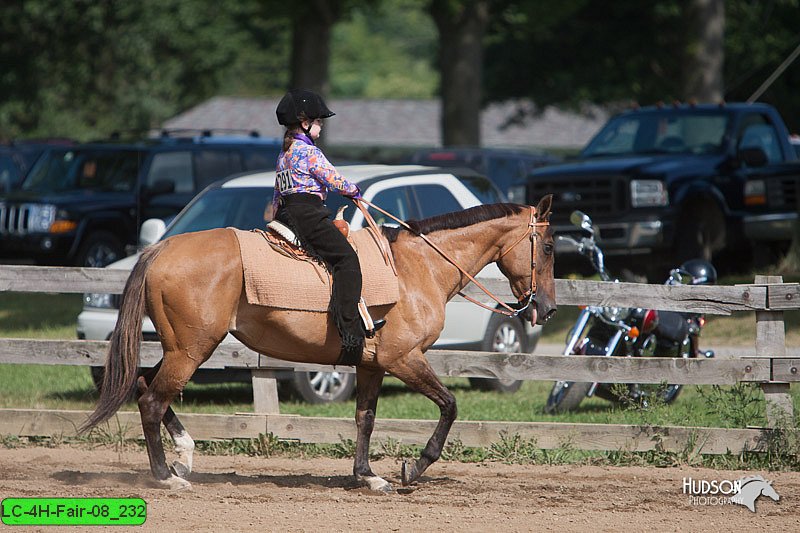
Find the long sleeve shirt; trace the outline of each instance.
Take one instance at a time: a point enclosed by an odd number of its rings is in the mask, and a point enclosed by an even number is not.
[[[329,190],[337,191],[345,195],[352,195],[358,192],[358,187],[343,177],[327,159],[321,150],[305,135],[295,135],[295,139],[288,150],[279,154],[276,167],[277,172],[273,200],[273,207],[276,212],[279,200],[281,196],[298,193],[308,193],[318,195],[324,202]]]

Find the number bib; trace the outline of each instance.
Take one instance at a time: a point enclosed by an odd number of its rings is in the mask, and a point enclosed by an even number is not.
[[[293,181],[291,177],[291,173],[288,169],[277,172],[276,177],[276,186],[279,192],[283,193],[293,188]]]

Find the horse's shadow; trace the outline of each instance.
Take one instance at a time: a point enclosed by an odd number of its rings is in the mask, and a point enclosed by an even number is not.
[[[310,474],[291,474],[275,475],[263,474],[251,475],[239,474],[234,471],[220,473],[196,472],[189,475],[189,481],[194,485],[200,486],[223,485],[228,484],[235,486],[273,485],[280,488],[338,489],[349,491],[365,488],[351,475],[339,475],[325,476]],[[105,485],[109,483],[128,487],[151,488],[160,488],[148,470],[141,470],[134,472],[104,473],[71,471],[61,471],[51,474],[52,478],[68,485]],[[449,477],[430,477],[424,476],[419,479],[419,483],[440,483],[452,481]],[[389,477],[385,478],[396,487],[400,487],[400,480]]]

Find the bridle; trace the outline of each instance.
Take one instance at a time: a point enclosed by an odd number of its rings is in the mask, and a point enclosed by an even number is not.
[[[537,221],[536,207],[530,206],[530,220],[524,233],[510,246],[497,257],[496,262],[506,255],[528,236],[531,242],[531,283],[529,289],[518,298],[517,308],[513,308],[501,300],[470,274],[445,252],[424,234],[415,231],[408,224],[363,198],[353,200],[370,226],[377,231],[377,225],[362,203],[376,210],[390,218],[414,234],[421,238],[456,268],[488,296],[505,309],[498,309],[489,306],[459,291],[458,294],[467,300],[489,311],[511,317],[516,317],[525,311],[535,302],[537,286],[536,279],[536,249],[538,237],[536,229],[549,226],[549,220]]]

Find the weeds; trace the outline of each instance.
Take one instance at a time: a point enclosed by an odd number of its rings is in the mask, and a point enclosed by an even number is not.
[[[733,427],[762,426],[765,421],[763,395],[757,384],[751,383],[739,383],[729,387],[722,387],[718,385],[711,386],[709,391],[697,386],[698,395],[706,402],[708,413],[715,413],[722,418],[727,427]]]

